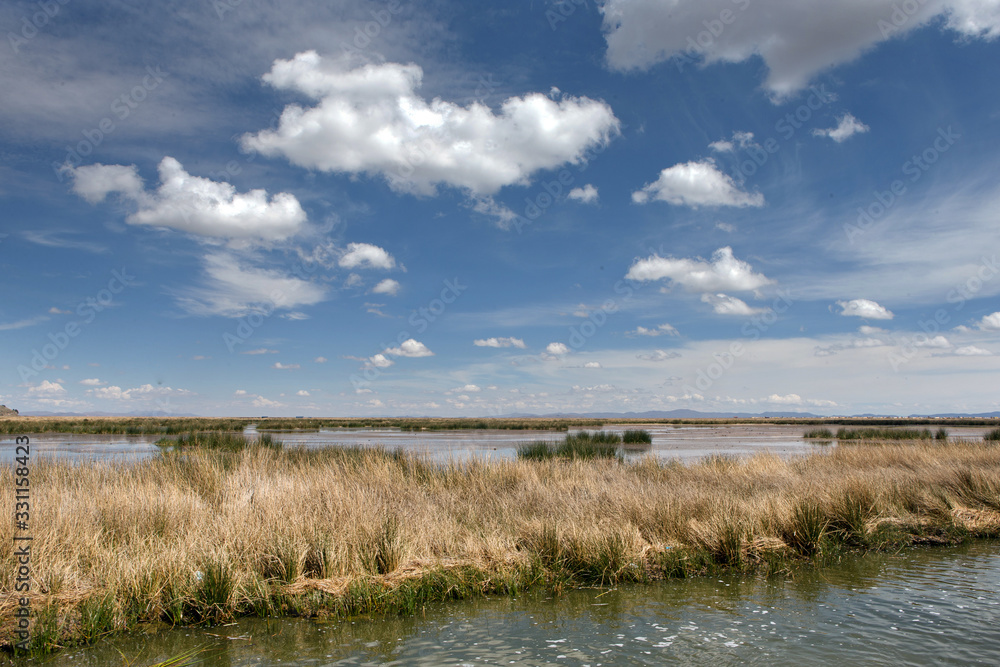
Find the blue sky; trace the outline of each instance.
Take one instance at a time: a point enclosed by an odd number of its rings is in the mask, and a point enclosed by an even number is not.
[[[1000,145],[1000,2],[993,0],[823,2],[819,0],[523,0],[503,2],[299,2],[291,7],[251,0],[151,2],[5,2],[0,10],[0,136],[1,402],[26,412],[165,412],[213,415],[465,415],[638,410],[807,411],[819,414],[973,412],[1000,410],[1000,266],[997,262],[1000,198],[996,159]]]

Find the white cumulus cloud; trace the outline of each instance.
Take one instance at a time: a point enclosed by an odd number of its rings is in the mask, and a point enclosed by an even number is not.
[[[314,51],[300,53],[290,60],[276,60],[263,81],[278,89],[297,92],[318,102],[309,109],[293,103],[284,109],[277,128],[243,136],[242,146],[269,156],[282,155],[294,164],[311,169],[338,173],[382,175],[396,191],[433,194],[439,184],[460,188],[473,195],[490,195],[507,185],[527,183],[532,173],[570,163],[582,163],[588,150],[606,144],[619,130],[619,121],[605,102],[562,95],[557,101],[539,93],[506,99],[497,112],[478,102],[463,106],[437,98],[429,101],[417,94],[424,72],[417,64],[381,63],[352,67],[348,58],[323,58]]]
[[[259,408],[268,408],[283,407],[284,404],[280,402],[268,399],[260,395],[255,395],[252,401],[252,405]]]
[[[229,239],[249,239],[282,240],[293,236],[302,230],[307,217],[296,197],[288,193],[278,193],[269,198],[265,190],[257,189],[244,193],[238,193],[233,185],[188,174],[178,160],[168,156],[162,159],[159,165],[160,186],[156,191],[146,191],[135,166],[93,164],[69,169],[73,179],[73,191],[91,203],[101,202],[108,194],[118,193],[136,204],[137,210],[125,218],[129,224],[170,228],[201,236]]]
[[[546,352],[552,355],[563,355],[568,354],[570,350],[564,343],[558,342],[553,342],[548,344],[546,348]]]
[[[368,243],[349,243],[344,253],[338,261],[339,266],[346,269],[367,268],[390,270],[396,266],[396,261],[389,253],[382,248]]]
[[[148,383],[137,387],[125,389],[115,385],[87,390],[87,393],[101,399],[124,401],[160,396],[178,395],[183,396],[193,393],[184,389],[177,389],[167,386],[154,386]]]
[[[982,318],[977,324],[979,329],[989,331],[1000,331],[1000,312],[996,312]]]
[[[433,356],[434,353],[427,348],[424,344],[411,338],[403,342],[399,347],[386,349],[383,353],[388,355],[417,358],[422,357]]]
[[[371,365],[377,368],[387,368],[393,365],[395,362],[384,355],[386,354],[378,353],[369,358]]]
[[[782,405],[802,405],[803,401],[802,397],[794,393],[792,394],[784,395],[772,394],[765,399],[767,402]]]
[[[28,388],[28,394],[32,396],[49,396],[63,394],[67,390],[58,382],[52,382],[44,379],[40,384]]]
[[[738,298],[721,293],[717,294],[703,294],[701,298],[702,302],[711,305],[715,313],[721,315],[748,316],[767,312],[767,309],[751,307],[745,302]]]
[[[869,319],[884,320],[890,320],[894,317],[893,313],[874,301],[867,299],[855,299],[848,301],[837,301],[837,305],[841,307],[842,311],[839,314],[843,316],[855,316]]]
[[[572,189],[567,195],[568,199],[582,202],[580,203],[589,204],[595,203],[598,201],[599,197],[598,189],[592,184],[586,184],[585,186]]]
[[[631,337],[636,336],[640,336],[655,337],[663,335],[678,336],[679,334],[676,328],[668,323],[664,323],[653,329],[641,326],[637,326],[636,330],[631,332],[627,332],[626,335]]]
[[[948,349],[952,347],[952,344],[943,336],[939,335],[928,339],[919,341],[914,343],[914,347],[919,347],[939,349]]]
[[[752,291],[775,282],[762,274],[754,272],[750,264],[735,257],[731,248],[727,246],[714,251],[710,263],[701,259],[673,258],[663,258],[658,255],[635,261],[626,275],[626,279],[644,282],[666,279],[683,286],[690,292],[739,291]]]
[[[954,350],[954,354],[960,356],[992,356],[992,352],[973,345],[960,347]]]
[[[372,288],[372,292],[376,294],[385,294],[391,296],[395,296],[398,292],[400,288],[400,282],[388,278],[381,281]]]
[[[503,348],[515,347],[523,350],[526,346],[522,339],[511,337],[490,337],[492,338],[474,340],[473,344],[480,347]]]
[[[720,171],[712,158],[706,158],[700,161],[692,161],[675,165],[662,170],[657,180],[647,184],[640,190],[633,192],[632,199],[635,203],[644,204],[650,201],[663,201],[675,205],[696,208],[701,206],[716,207],[762,207],[766,201],[761,193],[750,193],[740,189],[733,179]]]
[[[837,143],[841,143],[853,135],[867,132],[871,129],[848,112],[847,113],[838,119],[838,125],[833,128],[822,129],[818,128],[813,130],[813,136],[823,136],[828,137]]]

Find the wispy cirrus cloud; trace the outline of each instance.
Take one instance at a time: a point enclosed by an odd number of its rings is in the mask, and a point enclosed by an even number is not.
[[[51,319],[47,316],[42,315],[31,318],[28,318],[11,322],[0,323],[0,331],[15,330],[32,326]]]

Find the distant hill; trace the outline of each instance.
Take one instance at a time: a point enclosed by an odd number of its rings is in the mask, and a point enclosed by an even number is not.
[[[910,418],[969,418],[992,419],[1000,419],[1000,411],[993,411],[995,412],[983,413],[977,413],[973,414],[967,413],[943,413],[927,415],[910,415]]]
[[[7,416],[15,416],[19,415],[19,411],[15,409],[11,409],[4,405],[0,405],[0,417]]]

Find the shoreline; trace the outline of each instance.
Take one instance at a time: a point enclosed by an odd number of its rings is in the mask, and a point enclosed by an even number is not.
[[[854,443],[787,461],[766,454],[744,459],[709,457],[699,462],[527,461],[432,465],[417,457],[370,449],[303,451],[252,447],[236,452],[193,450],[127,466],[111,463],[81,466],[41,460],[32,466],[36,535],[32,652],[87,642],[155,620],[179,624],[220,622],[243,615],[338,616],[368,613],[412,613],[428,602],[545,587],[555,593],[580,585],[609,585],[734,571],[778,574],[831,562],[847,551],[882,551],[918,544],[954,544],[971,538],[1000,536],[1000,448],[989,442]],[[0,583],[3,647],[10,652],[13,578],[12,526],[0,529],[5,571]],[[2,485],[0,504],[14,502],[11,485]]]

